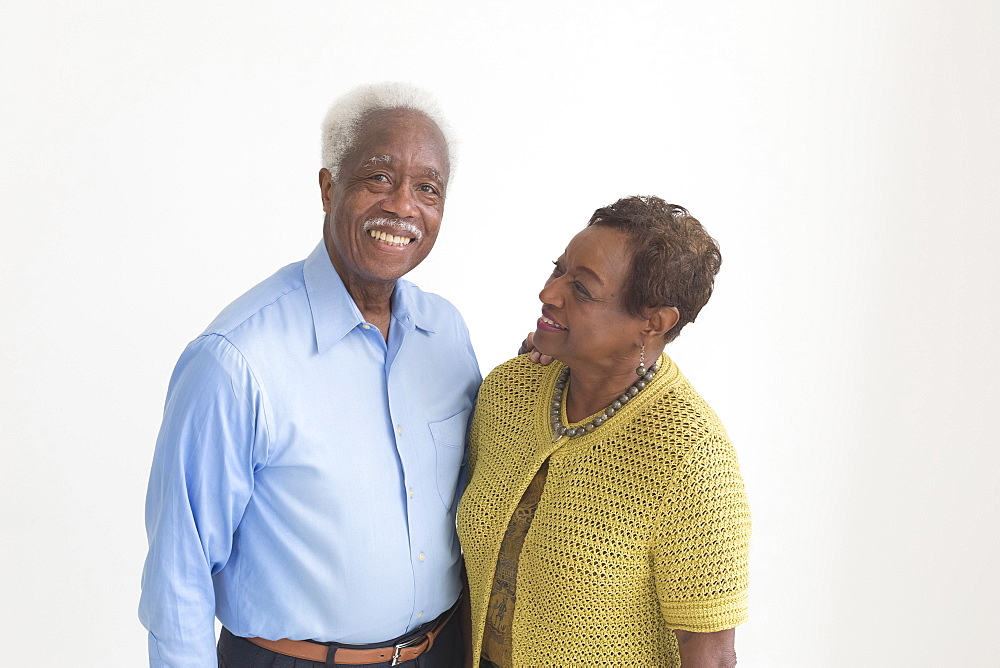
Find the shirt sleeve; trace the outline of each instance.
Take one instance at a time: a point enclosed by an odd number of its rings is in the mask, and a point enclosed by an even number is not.
[[[667,490],[653,547],[653,560],[657,593],[664,618],[670,628],[695,632],[712,632],[735,627],[747,620],[748,553],[750,533],[750,517],[744,488],[735,452],[728,442],[720,438],[710,438],[696,446],[684,457]]]
[[[262,394],[244,357],[226,338],[216,335],[204,335],[190,344],[179,359],[169,384],[163,422],[157,439],[147,494],[145,517],[149,549],[143,572],[139,617],[149,632],[149,665],[190,668],[217,666],[214,629],[215,601],[212,577],[228,563],[234,535],[253,488],[254,471],[263,464],[269,446]]]

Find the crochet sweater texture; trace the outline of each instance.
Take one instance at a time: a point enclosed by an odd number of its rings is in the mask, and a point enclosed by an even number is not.
[[[459,506],[458,525],[470,583],[474,662],[478,666],[485,618],[501,542],[516,505],[542,463],[549,459],[547,481],[519,558],[513,626],[513,666],[681,666],[673,628],[704,633],[736,627],[747,619],[749,513],[736,455],[719,419],[665,354],[654,380],[611,418],[589,434],[552,443],[550,404],[561,363],[541,367],[522,355],[496,368],[482,383],[472,427],[469,458],[470,481]]]

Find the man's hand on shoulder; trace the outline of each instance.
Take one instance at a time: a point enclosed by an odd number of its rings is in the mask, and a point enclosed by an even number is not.
[[[518,355],[530,353],[530,359],[534,362],[544,365],[548,365],[553,361],[552,357],[541,353],[535,348],[533,342],[534,332],[528,333],[519,350]]]

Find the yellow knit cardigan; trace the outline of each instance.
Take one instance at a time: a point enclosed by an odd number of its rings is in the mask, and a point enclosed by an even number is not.
[[[539,366],[522,355],[496,368],[482,383],[471,432],[468,485],[458,510],[458,527],[470,582],[474,662],[478,666],[486,611],[501,541],[518,501],[543,462],[549,458],[547,481],[519,559],[512,650],[514,667],[557,666],[680,666],[674,628],[704,633],[735,627],[747,619],[749,513],[736,455],[719,420],[666,355],[662,355],[657,376],[632,401],[590,434],[553,443],[549,414],[554,386],[562,365]]]

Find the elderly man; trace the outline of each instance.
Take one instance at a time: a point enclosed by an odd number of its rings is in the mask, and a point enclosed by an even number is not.
[[[419,90],[397,83],[357,88],[334,105],[323,125],[323,165],[318,177],[325,216],[322,241],[306,260],[287,266],[233,302],[184,351],[172,375],[151,472],[146,511],[149,551],[144,570],[140,618],[149,631],[150,664],[162,667],[364,665],[460,666],[465,655],[455,608],[460,595],[461,558],[455,532],[455,501],[468,419],[481,378],[465,324],[452,304],[401,279],[431,251],[439,230],[453,158],[446,128],[435,105]],[[213,623],[216,615],[225,627],[216,648]]]

